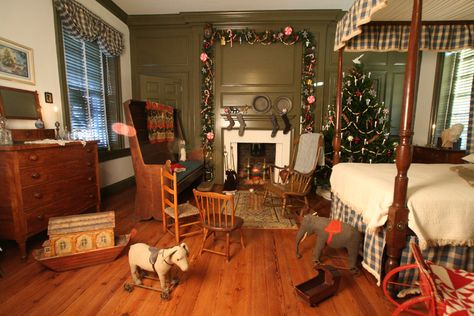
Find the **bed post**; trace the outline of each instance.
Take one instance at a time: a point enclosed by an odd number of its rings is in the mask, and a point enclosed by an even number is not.
[[[393,202],[389,209],[387,225],[386,240],[387,247],[386,248],[388,258],[385,265],[385,274],[399,265],[402,250],[406,244],[406,238],[408,227],[407,191],[408,181],[407,173],[411,163],[412,148],[411,143],[413,133],[412,128],[415,89],[417,65],[419,50],[418,51],[421,28],[422,0],[414,0],[411,25],[411,29],[408,48],[408,52],[405,76],[402,112],[400,124],[400,143],[397,149],[396,161],[397,175],[395,178]]]
[[[340,161],[341,134],[341,124],[342,102],[342,72],[343,58],[344,46],[338,50],[338,73],[336,89],[336,97],[335,120],[335,128],[333,140],[333,166],[339,163]]]

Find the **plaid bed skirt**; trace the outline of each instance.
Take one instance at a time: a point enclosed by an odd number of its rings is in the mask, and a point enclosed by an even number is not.
[[[362,253],[363,257],[362,266],[377,279],[377,285],[380,285],[383,266],[383,258],[385,243],[385,230],[381,229],[374,233],[366,232],[367,227],[363,220],[362,216],[343,203],[337,196],[332,195],[331,218],[338,219],[355,227],[364,234]],[[423,257],[427,260],[439,265],[454,269],[461,269],[472,272],[474,271],[474,247],[460,246],[445,246],[441,247],[431,247],[422,251]],[[416,263],[412,255],[409,245],[411,241],[418,243],[416,236],[407,236],[406,246],[403,250],[401,256],[400,265]],[[410,283],[418,278],[418,270],[414,269],[405,271],[399,274],[399,282]]]

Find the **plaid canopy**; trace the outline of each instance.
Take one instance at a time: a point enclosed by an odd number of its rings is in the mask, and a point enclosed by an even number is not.
[[[411,17],[412,0],[357,0],[337,25],[334,51],[344,46],[346,51],[408,51],[408,42],[410,31],[410,25],[400,21],[410,21]],[[420,50],[451,51],[469,48],[474,48],[474,20],[474,1],[467,0],[451,1],[443,1],[432,0],[425,3],[423,14],[423,20],[434,23],[424,23],[422,28],[420,46]],[[444,8],[449,18],[455,21],[441,21],[444,12],[440,12]]]
[[[81,4],[73,0],[55,0],[55,5],[60,17],[63,27],[75,37],[81,40],[92,42],[93,41],[97,41],[100,48],[107,56],[118,56],[123,52],[124,46],[122,33],[118,31],[86,8]]]

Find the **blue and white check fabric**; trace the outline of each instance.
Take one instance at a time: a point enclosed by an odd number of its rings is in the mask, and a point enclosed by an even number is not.
[[[402,24],[398,22],[383,21],[383,23],[375,23],[368,24],[371,20],[371,16],[377,11],[386,6],[387,0],[357,0],[349,10],[337,24],[334,51],[344,46],[346,51],[407,51],[410,31],[410,25],[406,23]],[[423,24],[421,31],[419,47],[420,50],[451,51],[474,48],[474,21],[466,21],[454,24],[443,24],[439,22],[432,24]]]
[[[55,6],[59,14],[62,25],[67,31],[77,39],[90,42],[97,41],[100,48],[107,56],[120,56],[124,49],[123,34],[111,26],[81,4],[73,0],[54,0]]]
[[[337,219],[349,224],[364,233],[363,252],[363,257],[362,266],[373,275],[377,280],[377,284],[380,285],[383,265],[383,259],[385,243],[385,230],[381,229],[374,233],[370,232],[366,232],[366,226],[361,215],[357,213],[341,201],[337,196],[333,195],[332,197],[331,218]],[[439,247],[432,247],[425,249],[422,253],[425,259],[439,265],[454,269],[461,269],[472,272],[474,271],[474,247],[460,246],[448,246]],[[418,243],[416,236],[407,236],[406,245],[401,254],[400,265],[411,264],[415,262],[409,246],[412,241]],[[412,269],[399,273],[399,281],[405,283],[411,283],[417,279],[418,273],[416,269]]]

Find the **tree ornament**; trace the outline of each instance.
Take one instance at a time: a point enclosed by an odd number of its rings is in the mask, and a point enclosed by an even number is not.
[[[209,132],[206,134],[206,138],[210,141],[211,141],[213,140],[215,136],[213,132]]]
[[[208,55],[204,52],[200,54],[200,59],[204,64],[208,59]]]
[[[313,80],[311,79],[307,79],[306,83],[308,83],[306,84],[311,86],[313,84]]]
[[[362,95],[360,91],[361,90],[356,90],[355,95],[356,97],[360,97]]]
[[[307,97],[307,100],[309,104],[313,104],[315,101],[315,97],[312,95],[311,95]]]
[[[286,36],[290,36],[292,34],[293,30],[291,26],[288,26],[284,28],[284,35]]]
[[[225,36],[226,35],[222,34],[220,41],[221,46],[225,46],[226,45],[226,41]]]
[[[347,105],[351,105],[352,101],[352,98],[349,96],[346,101]]]

